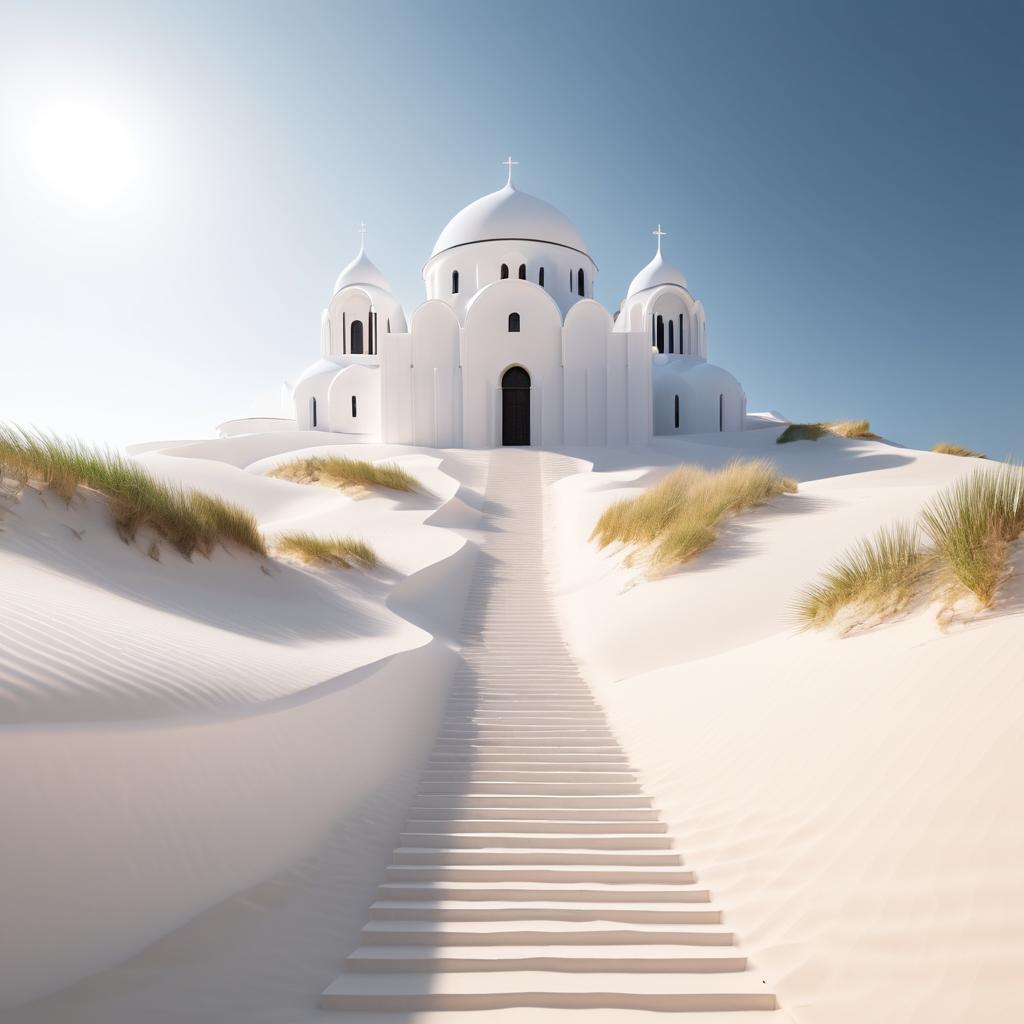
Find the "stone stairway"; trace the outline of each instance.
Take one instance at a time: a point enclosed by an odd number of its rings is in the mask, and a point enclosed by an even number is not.
[[[679,1011],[774,1010],[775,997],[737,949],[709,895],[678,853],[561,639],[548,591],[543,548],[542,460],[556,457],[507,448],[492,454],[482,523],[487,539],[471,586],[462,633],[463,657],[440,732],[402,836],[363,931],[362,943],[321,999],[323,1009],[412,1013],[490,1010],[516,1007]]]

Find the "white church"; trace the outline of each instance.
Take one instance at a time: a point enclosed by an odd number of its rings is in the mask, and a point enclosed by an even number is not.
[[[383,442],[435,447],[489,448],[503,445],[572,446],[645,445],[653,435],[742,430],[747,396],[732,374],[708,362],[704,306],[690,293],[685,276],[663,258],[660,224],[654,258],[634,277],[614,318],[593,297],[598,269],[577,229],[558,209],[514,187],[510,157],[506,185],[461,209],[444,227],[423,270],[427,299],[407,318],[386,279],[365,253],[365,238],[355,259],[341,271],[321,320],[320,359],[303,373],[292,391],[298,428],[377,437]]]

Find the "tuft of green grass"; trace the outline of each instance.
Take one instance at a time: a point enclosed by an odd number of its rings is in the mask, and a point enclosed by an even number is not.
[[[823,436],[830,435],[851,438],[878,440],[879,436],[871,432],[869,420],[844,420],[802,424],[789,424],[775,440],[780,444],[804,440],[816,441]]]
[[[1024,534],[1024,467],[1011,463],[976,469],[972,474],[957,481],[926,505],[921,516],[922,526],[958,586],[974,594],[984,607],[990,606],[1006,574],[1010,544]]]
[[[795,606],[796,617],[805,628],[824,627],[833,621],[840,612],[849,611],[856,613],[860,621],[872,618],[891,618],[904,610],[918,591],[934,565],[934,556],[923,547],[917,525],[898,524],[881,530],[872,538],[862,540],[835,560],[824,572],[820,581],[808,586],[799,596]]]
[[[126,542],[132,541],[140,529],[151,528],[187,558],[197,550],[208,557],[219,543],[234,544],[262,555],[267,554],[263,536],[253,515],[241,507],[208,494],[159,482],[138,463],[116,452],[95,448],[78,441],[0,424],[0,477],[10,477],[22,485],[36,481],[69,501],[82,486],[104,495],[119,533]]]
[[[280,465],[270,471],[270,476],[301,483],[313,483],[337,487],[364,487],[377,486],[404,492],[412,492],[419,489],[419,480],[393,462],[376,463],[365,460],[346,457],[324,457],[312,456],[297,459]]]
[[[378,564],[378,558],[372,547],[365,542],[353,537],[320,537],[307,532],[296,532],[279,536],[273,544],[277,553],[295,557],[309,564],[320,564],[331,565],[347,569],[358,563],[368,568],[375,568]]]
[[[965,457],[969,457],[981,459],[986,459],[987,455],[953,443],[941,442],[933,446],[931,451],[937,453]]]
[[[711,545],[717,537],[717,528],[724,518],[763,504],[784,493],[796,493],[797,483],[781,476],[775,466],[767,460],[734,460],[714,471],[693,465],[680,466],[640,495],[615,502],[606,509],[595,526],[590,538],[603,548],[614,542],[647,550],[651,572],[662,571],[673,565],[684,563]]]

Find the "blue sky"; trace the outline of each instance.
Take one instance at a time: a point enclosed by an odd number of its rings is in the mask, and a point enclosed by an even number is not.
[[[279,410],[279,388],[317,356],[319,317],[337,272],[355,252],[360,220],[368,223],[368,249],[409,311],[424,298],[420,271],[442,226],[461,206],[503,184],[502,158],[514,154],[517,185],[557,205],[578,225],[600,269],[595,297],[615,310],[631,277],[652,255],[654,225],[666,227],[665,249],[708,310],[710,356],[743,380],[752,409],[778,409],[793,420],[867,416],[882,434],[915,447],[951,439],[995,454],[1024,454],[1024,315],[1021,302],[1024,267],[1024,4],[774,2],[634,3],[554,2],[64,4],[0,2],[0,417],[118,442],[205,435],[223,418]],[[87,112],[53,120],[69,99]],[[98,115],[111,131],[76,130]]]

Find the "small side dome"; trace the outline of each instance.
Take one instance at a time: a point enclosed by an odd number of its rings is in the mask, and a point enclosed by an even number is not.
[[[335,283],[333,294],[339,292],[342,288],[354,285],[368,285],[378,288],[387,293],[391,292],[390,284],[382,273],[368,257],[365,252],[365,247],[361,244],[358,254],[340,273]]]
[[[627,292],[627,299],[640,292],[656,287],[667,285],[673,285],[688,290],[688,283],[683,273],[670,264],[664,259],[661,249],[661,239],[664,234],[659,226],[654,233],[658,239],[657,250],[654,257],[633,279]]]

